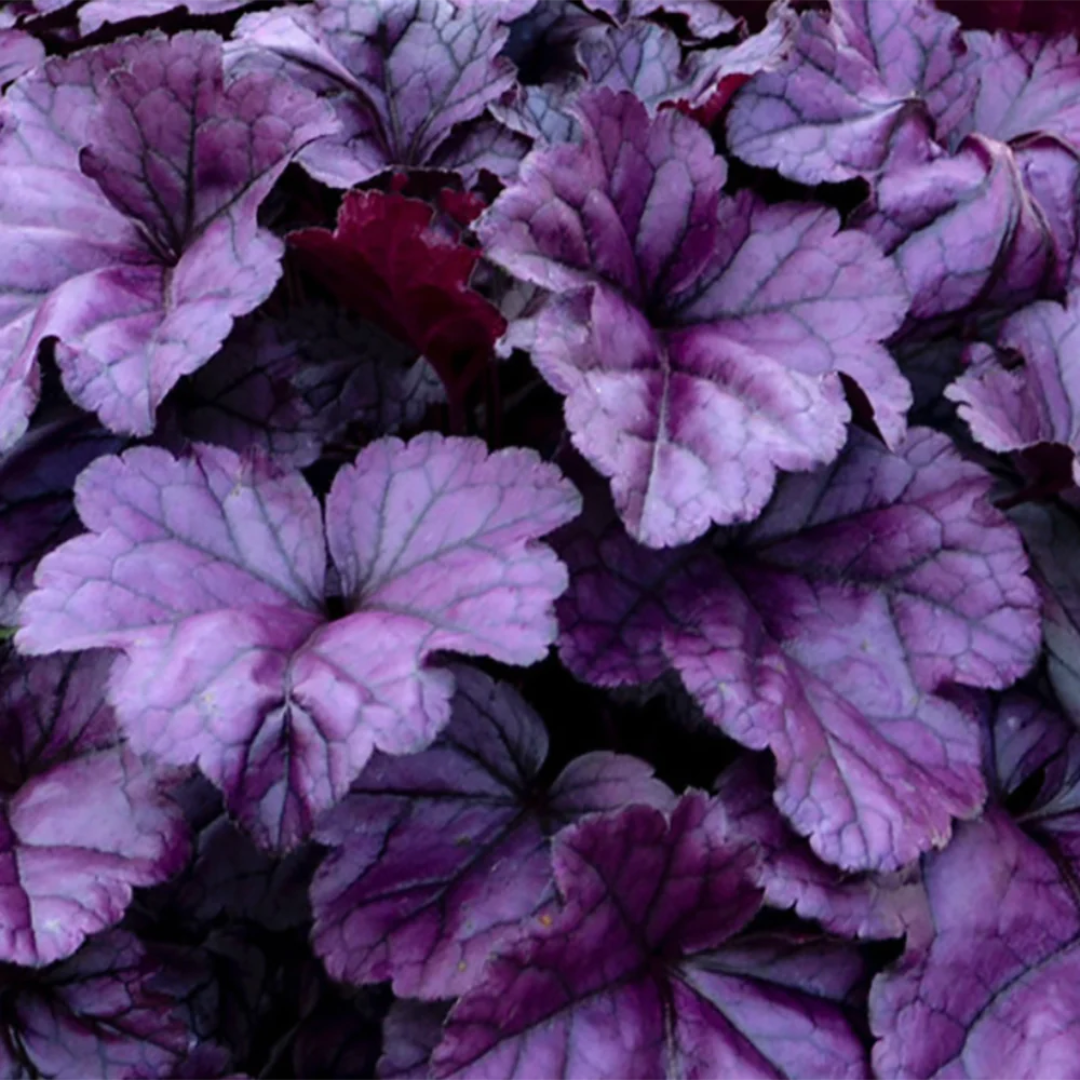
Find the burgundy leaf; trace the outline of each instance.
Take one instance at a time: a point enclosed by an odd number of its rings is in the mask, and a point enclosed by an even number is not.
[[[532,923],[519,940],[494,953],[481,982],[461,998],[448,1017],[445,1037],[432,1058],[435,1077],[558,1077],[865,1076],[864,1050],[836,1004],[858,977],[861,961],[844,945],[802,949],[801,941],[738,935],[761,905],[751,849],[729,836],[721,810],[696,792],[682,798],[668,818],[656,808],[637,806],[590,818],[557,835],[553,859],[564,906],[555,914]]]
[[[333,978],[354,983],[379,982],[391,977],[397,995],[427,999],[456,997],[477,983],[486,955],[513,937],[527,920],[552,906],[555,894],[548,847],[551,834],[583,815],[638,802],[668,808],[672,797],[643,761],[599,751],[573,760],[546,791],[536,778],[548,753],[543,723],[509,686],[463,666],[453,669],[457,690],[450,724],[427,751],[406,757],[375,756],[345,798],[317,827],[314,838],[332,849],[311,887],[314,913],[313,945]],[[504,879],[499,867],[514,867]]]
[[[69,394],[115,430],[143,434],[152,431],[156,406],[180,377],[197,369],[215,353],[236,318],[267,298],[280,273],[281,242],[256,224],[256,210],[294,153],[334,125],[322,106],[303,90],[263,74],[224,81],[220,38],[203,33],[129,39],[50,62],[14,85],[4,98],[0,158],[0,444],[9,447],[23,431],[38,392],[37,347],[46,336],[57,336],[56,358]]]
[[[577,513],[577,493],[529,450],[509,450],[490,455],[478,440],[448,440],[428,433],[406,445],[392,438],[372,443],[352,465],[339,470],[327,500],[325,534],[319,504],[302,478],[268,461],[201,444],[186,460],[146,447],[98,460],[80,476],[75,505],[90,532],[65,543],[43,561],[20,615],[19,647],[30,654],[111,646],[127,653],[114,668],[110,696],[134,746],[176,765],[196,761],[262,846],[290,848],[307,836],[313,816],[342,797],[376,747],[391,753],[412,753],[428,745],[448,719],[452,676],[425,663],[432,651],[449,650],[527,664],[542,658],[555,633],[550,603],[566,586],[565,571],[549,550],[534,541]],[[333,620],[327,605],[327,543],[345,608],[344,617]]]

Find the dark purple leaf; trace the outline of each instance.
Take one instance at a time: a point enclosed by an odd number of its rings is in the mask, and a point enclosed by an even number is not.
[[[509,33],[499,17],[498,5],[475,3],[456,4],[448,0],[321,0],[304,7],[286,7],[245,16],[236,28],[231,62],[239,68],[278,71],[331,103],[341,127],[303,150],[298,159],[313,176],[331,186],[348,188],[392,167],[468,169],[469,179],[482,167],[491,168],[501,156],[489,146],[471,144],[471,157],[460,149],[461,127],[500,127],[482,115],[514,82],[513,64],[496,54]],[[520,147],[511,172],[524,149]]]
[[[383,1035],[383,1048],[376,1072],[378,1080],[425,1080],[429,1075],[430,1057],[442,1037],[442,1030],[448,1007],[446,1003],[432,1003],[397,999],[391,1007],[384,1022]]]
[[[843,445],[849,412],[839,375],[853,377],[873,405],[878,426],[892,444],[901,438],[911,390],[879,342],[899,326],[907,305],[897,273],[864,234],[840,231],[836,212],[813,205],[766,205],[747,191],[730,200],[720,195],[727,170],[702,127],[670,109],[651,119],[634,96],[601,90],[580,96],[575,107],[584,128],[583,143],[536,151],[523,163],[520,181],[506,189],[477,225],[488,257],[520,278],[559,293],[536,317],[532,359],[547,381],[566,398],[566,420],[576,446],[612,483],[616,506],[633,537],[655,548],[686,543],[716,524],[753,519],[769,498],[778,469],[804,470],[833,459]]]
[[[146,446],[96,461],[77,484],[76,509],[91,532],[67,542],[43,561],[20,615],[19,648],[32,654],[108,646],[126,651],[114,670],[110,696],[134,746],[176,765],[196,761],[262,846],[290,848],[308,834],[313,815],[337,802],[377,747],[391,753],[412,753],[428,745],[448,719],[453,682],[449,672],[424,664],[431,652],[449,650],[527,664],[542,658],[555,633],[551,602],[567,586],[564,567],[537,539],[577,513],[578,496],[553,468],[525,449],[488,454],[480,440],[447,439],[429,433],[404,444],[393,438],[373,443],[337,475],[327,501],[325,533],[320,506],[303,479],[268,462],[200,444],[186,460]],[[345,607],[345,617],[332,620],[327,608],[327,542]]]
[[[642,802],[668,809],[673,797],[645,763],[623,755],[595,752],[573,760],[546,791],[536,779],[547,755],[547,736],[541,721],[511,687],[463,666],[452,669],[457,688],[450,725],[427,751],[406,757],[375,756],[342,802],[317,827],[314,838],[332,849],[312,884],[313,944],[334,979],[360,984],[392,979],[395,994],[430,999],[456,997],[476,984],[487,954],[515,936],[522,924],[553,905],[555,894],[549,854],[549,836],[582,815]]]
[[[161,971],[136,938],[126,932],[112,931],[89,940],[74,957],[46,968],[16,976],[9,971],[0,976],[0,1075],[17,1080],[45,1077],[74,1080],[92,1077],[113,1080],[174,1077],[196,1039],[175,1010],[168,996],[153,986]]]
[[[110,657],[88,653],[85,657],[26,660],[9,655],[0,670],[4,696],[0,704],[0,732],[5,747],[0,772],[0,961],[38,967],[72,955],[88,935],[119,922],[131,899],[133,887],[156,884],[181,868],[187,857],[187,831],[180,808],[162,794],[157,780],[134,754],[119,745],[119,732],[103,698]],[[73,806],[93,812],[72,814]]]
[[[655,676],[662,660],[676,670],[711,720],[750,749],[771,749],[777,760],[777,806],[821,858],[850,870],[894,870],[948,838],[951,817],[977,813],[986,792],[979,768],[979,725],[936,691],[953,681],[973,686],[1007,687],[1035,661],[1039,640],[1038,602],[1018,533],[986,499],[991,478],[959,456],[941,435],[915,429],[895,454],[859,432],[836,464],[808,476],[787,477],[763,517],[716,550],[706,543],[675,553],[648,553],[614,527],[559,543],[572,571],[572,588],[559,605],[562,659],[579,677],[609,686]]]
[[[932,138],[943,138],[969,111],[977,86],[967,64],[960,62],[963,52],[958,19],[937,10],[929,0],[834,0],[831,18],[815,10],[802,15],[795,46],[787,62],[755,76],[736,96],[726,123],[730,152],[754,165],[778,169],[783,175],[808,185],[874,177],[892,160],[925,160],[932,152]]]
[[[22,433],[38,392],[37,347],[46,336],[57,336],[56,356],[68,393],[115,430],[143,434],[152,431],[156,406],[181,376],[196,370],[215,353],[236,318],[265,300],[280,275],[281,242],[256,224],[256,210],[292,156],[310,140],[333,129],[333,120],[305,90],[262,74],[224,81],[220,38],[202,33],[129,39],[54,61],[14,85],[4,98],[0,142],[0,445],[9,446]]]
[[[46,552],[80,530],[71,497],[75,478],[96,456],[118,450],[122,442],[85,417],[72,411],[62,413],[34,427],[14,448],[0,458],[0,625],[14,626],[19,603],[30,590],[37,562]]]
[[[1042,594],[1043,629],[1047,672],[1059,700],[1072,721],[1080,727],[1080,557],[1080,528],[1075,513],[1063,506],[1056,507],[1029,503],[1015,508],[1010,515],[1021,529],[1031,557],[1033,573]]]
[[[928,860],[923,874],[935,931],[929,943],[916,943],[895,966],[876,978],[870,996],[870,1022],[878,1041],[872,1054],[876,1074],[884,1080],[909,1076],[971,1078],[998,1076],[1029,1080],[1072,1075],[1080,1050],[1080,914],[1052,859],[995,807],[980,820],[962,824],[948,847]]]
[[[836,1003],[858,978],[862,961],[847,946],[809,943],[804,952],[798,940],[755,935],[737,936],[761,906],[752,850],[729,835],[721,808],[694,792],[682,798],[669,819],[656,808],[637,806],[590,818],[556,836],[553,856],[563,907],[557,914],[532,922],[520,939],[495,953],[481,982],[458,1001],[447,1020],[446,1035],[432,1059],[436,1077],[707,1077],[866,1076],[865,1052]]]

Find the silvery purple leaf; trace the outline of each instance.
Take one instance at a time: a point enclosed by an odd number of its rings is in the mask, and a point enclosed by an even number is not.
[[[709,39],[730,33],[738,28],[738,21],[716,0],[584,0],[584,6],[591,11],[603,13],[621,26],[633,20],[642,20],[654,15],[667,15],[685,19],[692,38]]]
[[[901,438],[911,390],[880,343],[899,326],[907,306],[899,276],[866,235],[840,229],[835,212],[807,204],[767,205],[745,191],[731,200],[720,195],[727,169],[702,127],[671,109],[651,118],[634,95],[600,90],[579,96],[575,108],[585,132],[581,143],[534,151],[523,163],[519,180],[504,191],[476,226],[488,257],[514,275],[558,294],[535,316],[532,360],[549,384],[566,397],[565,415],[575,446],[610,480],[619,513],[633,537],[655,548],[693,541],[711,525],[753,519],[770,496],[778,469],[805,470],[833,459],[843,445],[849,415],[840,375],[856,380],[874,408],[876,423],[891,444]]]
[[[831,17],[814,10],[803,14],[794,48],[787,62],[757,75],[736,94],[727,121],[728,144],[733,154],[754,165],[777,169],[785,176],[809,185],[875,177],[894,160],[925,160],[933,152],[932,139],[944,137],[969,111],[977,88],[968,64],[961,62],[964,50],[958,20],[936,9],[929,0],[835,0]]]
[[[497,54],[508,34],[495,4],[456,4],[448,0],[319,0],[311,5],[279,8],[246,16],[237,24],[230,60],[236,69],[277,71],[331,103],[340,127],[301,152],[299,161],[317,179],[332,186],[348,188],[392,167],[478,169],[495,167],[505,154],[487,144],[474,147],[472,160],[456,144],[466,125],[494,123],[483,119],[484,110],[514,84],[513,64]]]
[[[550,836],[583,815],[638,802],[668,808],[673,796],[645,763],[624,755],[596,752],[574,759],[547,788],[537,777],[547,755],[547,736],[541,720],[511,688],[467,667],[452,668],[457,689],[450,724],[428,750],[402,758],[376,754],[342,802],[317,825],[314,838],[332,850],[312,884],[313,946],[334,979],[356,984],[392,980],[397,995],[429,1000],[456,997],[477,983],[487,954],[515,936],[522,924],[553,906],[555,895],[549,852]]]
[[[45,59],[45,48],[36,38],[22,30],[0,27],[0,88],[40,65]]]
[[[88,0],[79,10],[79,27],[83,36],[89,36],[106,24],[153,17],[183,7],[191,16],[212,16],[232,11],[250,4],[254,0]]]
[[[187,831],[180,808],[163,794],[155,777],[136,756],[122,746],[113,715],[104,702],[105,681],[112,658],[100,654],[27,660],[9,653],[1,666],[0,737],[5,748],[0,756],[0,961],[40,967],[74,954],[87,936],[117,923],[123,917],[135,887],[157,884],[181,868],[187,858]],[[72,813],[72,807],[92,808],[92,813]]]
[[[990,477],[958,456],[943,436],[915,429],[895,453],[859,432],[835,464],[810,475],[786,477],[768,509],[751,527],[675,553],[647,552],[614,526],[583,535],[568,528],[558,545],[571,569],[572,588],[558,604],[563,661],[581,678],[610,686],[655,676],[662,663],[675,670],[711,720],[750,749],[771,749],[777,761],[776,805],[820,857],[847,870],[893,871],[949,837],[950,818],[973,816],[983,801],[978,723],[936,691],[951,682],[1002,688],[1031,667],[1040,646],[1038,600],[1018,533],[987,499]]]
[[[739,1077],[866,1076],[865,1051],[838,1005],[860,975],[861,961],[847,945],[740,933],[760,906],[752,848],[731,836],[721,807],[693,791],[681,799],[669,816],[652,807],[631,805],[567,828],[555,838],[553,857],[563,905],[557,913],[531,923],[520,938],[495,952],[480,983],[462,997],[448,1015],[445,1038],[433,1054],[434,1077]]]
[[[1024,1080],[1070,1076],[1080,1051],[1080,918],[1071,889],[1064,883],[1054,860],[995,807],[977,821],[962,823],[949,846],[927,860],[923,874],[935,933],[928,943],[916,943],[895,965],[876,977],[870,994],[870,1024],[878,1039],[873,1048],[874,1074],[885,1080],[903,1077],[953,1077],[965,1080],[1002,1075]]]
[[[293,155],[310,140],[335,128],[332,118],[310,94],[284,81],[261,74],[225,81],[220,39],[210,33],[139,37],[53,60],[12,86],[4,98],[0,142],[0,445],[9,446],[21,435],[38,393],[37,348],[44,337],[57,336],[56,357],[68,394],[118,432],[149,434],[157,405],[180,377],[197,369],[215,353],[237,318],[266,299],[280,275],[281,242],[256,224],[257,208]]]
[[[147,446],[98,460],[80,476],[75,505],[89,532],[65,543],[43,560],[20,614],[19,648],[31,654],[108,647],[125,651],[113,670],[110,697],[134,747],[178,766],[194,762],[225,794],[227,804],[264,848],[292,848],[309,833],[313,816],[341,798],[375,749],[407,754],[426,747],[448,720],[453,676],[425,661],[442,649],[527,665],[543,657],[556,632],[550,604],[566,586],[566,572],[550,550],[535,541],[576,514],[578,497],[556,470],[525,449],[488,454],[481,441],[425,434],[407,443],[383,438],[338,472],[327,500],[325,530],[320,505],[302,477],[259,457],[242,458],[223,448],[197,444],[186,459]],[[328,548],[345,615],[334,619],[327,604]]]

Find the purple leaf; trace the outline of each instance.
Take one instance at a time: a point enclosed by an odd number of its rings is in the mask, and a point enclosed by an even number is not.
[[[968,66],[960,61],[963,51],[958,19],[937,10],[929,0],[834,0],[832,19],[814,10],[803,15],[791,57],[777,69],[757,74],[735,97],[726,123],[730,152],[753,165],[778,169],[783,175],[808,185],[874,177],[892,160],[926,160],[935,135],[942,137],[968,113],[977,88]]]
[[[4,86],[41,64],[45,58],[45,48],[35,37],[21,30],[0,28],[0,86]]]
[[[537,316],[533,361],[550,385],[566,396],[566,420],[576,446],[611,483],[618,511],[633,537],[654,548],[686,543],[716,524],[753,519],[772,492],[777,469],[804,470],[833,459],[843,444],[848,413],[839,374],[852,376],[873,404],[877,423],[891,443],[901,438],[911,390],[879,342],[897,329],[907,307],[899,277],[866,236],[841,231],[834,211],[807,205],[767,206],[750,193],[722,199],[726,168],[701,126],[671,110],[651,119],[633,95],[598,90],[577,99],[584,141],[534,152],[522,166],[520,181],[506,189],[477,225],[487,256],[520,278],[559,293]]]
[[[452,669],[457,687],[451,723],[427,751],[406,757],[375,756],[345,798],[316,828],[315,839],[333,849],[312,883],[313,946],[334,979],[359,984],[392,979],[395,994],[430,999],[457,997],[476,983],[487,954],[513,937],[524,922],[552,906],[555,893],[548,848],[550,834],[584,814],[618,808],[633,801],[668,808],[673,796],[643,761],[599,751],[573,760],[546,792],[536,779],[547,755],[547,738],[542,722],[511,688],[465,666]],[[502,876],[499,867],[513,867],[512,875]]]
[[[559,605],[562,659],[580,678],[611,685],[653,676],[663,657],[715,724],[751,749],[771,749],[777,761],[777,806],[821,858],[850,870],[893,871],[949,837],[950,817],[974,815],[984,799],[977,723],[935,691],[949,682],[1005,688],[1032,666],[1039,644],[1038,601],[1017,532],[986,499],[990,477],[961,459],[941,435],[916,429],[895,454],[858,432],[837,463],[812,475],[786,478],[763,516],[716,551],[704,543],[675,555],[647,553],[614,527],[595,540],[559,544],[570,565],[573,587]],[[645,659],[643,668],[625,655],[631,648]]]
[[[147,447],[98,460],[80,476],[75,504],[90,533],[66,542],[43,561],[22,611],[18,647],[31,654],[109,646],[127,653],[114,670],[110,696],[134,746],[176,765],[194,762],[224,792],[227,805],[264,847],[291,848],[308,834],[313,816],[341,798],[375,749],[407,754],[426,747],[448,720],[452,676],[425,663],[432,651],[447,650],[527,664],[542,658],[556,631],[550,604],[566,585],[565,570],[551,552],[534,541],[577,513],[577,495],[555,470],[524,449],[488,454],[480,440],[447,439],[429,433],[404,444],[393,438],[374,443],[337,475],[327,500],[325,537],[319,504],[302,478],[269,462],[201,444],[187,460]],[[333,621],[327,609],[327,542],[347,614]]]
[[[1013,309],[1037,297],[1062,292],[1077,245],[1075,197],[1080,171],[1075,152],[1052,140],[1043,140],[1016,150],[980,135],[967,137],[954,155],[897,166],[880,180],[874,197],[856,216],[856,220],[896,260],[911,295],[912,320],[927,320],[943,315],[953,316],[970,308]]]
[[[49,550],[79,531],[72,500],[72,489],[77,476],[95,457],[118,450],[122,442],[74,410],[57,415],[34,428],[11,450],[0,458],[0,625],[14,626],[19,603],[32,587],[32,579],[38,560]]]
[[[324,108],[303,90],[263,74],[224,82],[220,38],[202,33],[130,39],[54,61],[14,85],[4,98],[0,156],[0,444],[8,446],[22,433],[38,392],[36,350],[45,336],[59,337],[55,355],[68,393],[115,430],[148,435],[158,403],[181,376],[197,369],[216,352],[235,319],[265,300],[280,275],[281,242],[256,224],[256,210],[296,150],[334,127]]]
[[[153,17],[182,6],[191,16],[211,16],[225,13],[250,4],[254,0],[90,0],[79,9],[79,24],[82,35],[86,37],[96,32],[106,24]]]
[[[393,1003],[384,1021],[382,1055],[379,1060],[376,1073],[379,1080],[425,1080],[429,1075],[430,1057],[442,1037],[442,1028],[448,1006],[444,1003],[431,1003],[398,999]]]
[[[1032,562],[1033,575],[1042,594],[1043,628],[1047,673],[1061,704],[1073,723],[1080,725],[1080,641],[1080,537],[1075,511],[1067,507],[1028,503],[1011,510],[1010,515],[1022,531]]]
[[[1003,367],[992,348],[978,345],[968,350],[969,369],[945,391],[945,396],[959,405],[958,414],[967,422],[976,441],[996,452],[1019,450],[1045,443],[1059,443],[1080,454],[1080,425],[1074,415],[1080,404],[1080,384],[1073,361],[1080,338],[1080,294],[1073,293],[1065,307],[1049,300],[1028,305],[1001,324],[996,343],[1003,353],[1019,353],[1025,362],[1019,367]],[[1073,471],[1080,478],[1080,464],[1074,460]]]
[[[715,0],[584,0],[584,6],[594,12],[603,12],[620,26],[634,20],[645,19],[651,16],[661,14],[685,19],[691,36],[700,39],[709,39],[732,32],[738,28],[738,21]]]
[[[331,186],[349,188],[391,167],[466,169],[469,159],[450,136],[462,136],[462,126],[498,127],[481,116],[514,83],[513,64],[497,54],[508,33],[499,16],[498,5],[471,3],[458,5],[447,0],[321,0],[307,7],[287,7],[248,15],[237,24],[231,62],[242,69],[279,71],[332,104],[340,129],[304,148],[299,160],[314,177]],[[473,157],[472,173],[497,162]]]
[[[0,985],[5,1010],[0,1025],[0,1075],[15,1077],[54,1077],[58,1080],[76,1080],[90,1076],[111,1080],[134,1077],[165,1078],[176,1076],[195,1039],[166,996],[153,985],[161,970],[134,936],[118,930],[92,938],[74,957],[27,977]]]
[[[0,729],[5,746],[0,773],[0,961],[38,967],[72,955],[88,935],[119,922],[131,899],[133,887],[157,884],[182,866],[187,856],[187,832],[179,806],[162,795],[155,778],[133,754],[121,747],[112,714],[104,703],[105,679],[111,658],[89,653],[84,657],[25,660],[9,655],[1,671],[4,691]],[[71,814],[72,806],[93,807],[93,814]]]
[[[831,932],[846,937],[885,939],[921,931],[926,919],[925,894],[917,865],[887,874],[846,874],[816,858],[806,841],[792,832],[774,804],[771,778],[763,760],[746,757],[725,769],[717,783],[717,796],[731,820],[733,830],[759,844],[761,859],[760,879],[767,903],[777,908],[792,908],[802,918],[816,920]]]
[[[722,811],[697,792],[683,797],[668,818],[656,808],[635,806],[589,819],[558,834],[553,855],[563,906],[557,914],[530,924],[519,940],[494,953],[483,978],[450,1012],[445,1037],[432,1058],[436,1077],[552,1077],[865,1076],[864,1050],[836,1004],[858,978],[861,961],[844,945],[803,954],[799,944],[753,935],[737,937],[761,905],[751,849],[729,837]]]
[[[978,92],[970,113],[965,115],[958,131],[964,134],[975,131],[1006,143],[1037,134],[1051,134],[1080,149],[1080,59],[1077,55],[1077,40],[1071,33],[1050,37],[1040,34],[987,33],[982,30],[964,33],[972,70],[978,77]]]
[[[878,1039],[873,1052],[875,1074],[885,1080],[909,1076],[972,1078],[1001,1075],[1026,1080],[1071,1075],[1080,1050],[1080,950],[1077,945],[1080,923],[1076,905],[1053,860],[997,809],[990,809],[980,821],[961,824],[948,848],[929,859],[923,874],[935,931],[931,942],[910,949],[896,965],[876,978],[870,996],[870,1023]]]

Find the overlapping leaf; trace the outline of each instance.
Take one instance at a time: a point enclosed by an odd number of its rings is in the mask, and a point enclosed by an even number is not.
[[[46,1076],[69,1080],[92,1076],[113,1080],[131,1077],[179,1076],[194,1042],[193,1033],[173,1007],[169,997],[154,985],[162,970],[135,936],[120,930],[94,937],[75,956],[28,976],[16,976],[10,969],[0,976],[0,1075],[17,1078]]]
[[[772,750],[777,762],[777,806],[819,856],[846,869],[892,871],[948,838],[951,817],[975,815],[984,799],[977,723],[935,691],[952,681],[978,686],[1006,687],[1033,664],[1039,645],[1038,601],[1017,531],[987,502],[989,476],[961,459],[942,436],[917,429],[894,454],[858,432],[837,463],[812,475],[787,478],[763,517],[715,551],[702,544],[676,554],[649,554],[616,528],[576,536],[561,546],[572,572],[572,588],[559,605],[562,659],[582,678],[610,686],[654,676],[661,662],[675,669],[710,718],[747,747]]]
[[[506,189],[477,226],[488,256],[518,277],[558,293],[536,318],[532,359],[551,386],[566,396],[566,420],[576,446],[611,481],[616,505],[632,536],[653,547],[689,542],[716,523],[753,519],[769,498],[778,469],[803,470],[834,459],[843,444],[848,414],[840,374],[854,378],[869,400],[880,429],[892,443],[902,435],[911,390],[879,342],[899,326],[907,306],[898,275],[864,234],[838,231],[838,217],[823,207],[794,204],[767,206],[747,191],[730,200],[720,196],[727,169],[700,126],[671,110],[651,119],[634,96],[601,90],[580,96],[575,107],[585,130],[582,143],[536,151],[523,163],[520,181]]]
[[[523,923],[553,906],[555,895],[549,852],[550,835],[585,814],[642,802],[667,809],[672,795],[644,763],[628,756],[597,752],[573,760],[547,790],[537,779],[549,746],[542,722],[512,689],[466,667],[453,669],[457,690],[450,724],[428,751],[406,757],[375,756],[345,798],[318,826],[314,837],[333,850],[312,883],[313,945],[335,979],[358,983],[392,980],[395,992],[404,997],[454,998],[476,984],[488,953],[514,937]],[[513,875],[502,877],[499,866],[513,866]]]
[[[237,26],[231,62],[242,69],[279,71],[332,104],[340,130],[303,149],[299,160],[311,174],[328,185],[349,188],[391,167],[456,169],[471,181],[483,167],[499,175],[511,175],[528,142],[483,114],[514,82],[513,64],[496,54],[508,35],[496,4],[456,4],[448,0],[319,0],[310,6],[285,7],[246,16]]]
[[[652,807],[628,806],[619,812],[596,816],[561,832],[555,840],[554,860],[563,906],[557,914],[533,923],[520,940],[496,952],[481,983],[463,996],[449,1014],[445,1037],[433,1056],[433,1075],[481,1077],[770,1076],[865,1076],[864,1050],[838,1005],[860,974],[861,961],[846,946],[763,935],[737,936],[761,905],[751,849],[728,835],[722,812],[697,792],[684,796],[669,817]]]
[[[319,504],[300,475],[214,446],[197,446],[186,460],[150,447],[99,459],[80,476],[76,508],[90,532],[65,543],[43,561],[20,615],[19,647],[28,654],[111,646],[126,652],[114,670],[110,696],[134,746],[175,764],[196,761],[262,846],[289,848],[307,835],[314,815],[340,799],[376,747],[394,754],[426,747],[448,720],[452,677],[425,661],[436,649],[490,656],[507,663],[531,663],[543,656],[556,631],[550,603],[566,586],[565,570],[549,550],[533,542],[577,513],[577,495],[555,470],[524,449],[489,455],[481,442],[423,435],[406,444],[390,438],[372,444],[336,477],[327,501],[325,532]],[[332,618],[327,581],[344,607],[343,618]]]
[[[119,922],[136,887],[156,884],[181,868],[187,856],[187,831],[180,808],[162,794],[153,775],[137,757],[119,745],[119,733],[104,698],[109,657],[89,654],[84,657],[24,660],[9,655],[0,669],[0,738],[4,746],[0,765],[0,961],[43,966],[74,954],[87,936]],[[92,813],[72,814],[72,806],[92,808]]]
[[[256,210],[294,153],[310,140],[333,129],[333,120],[311,94],[284,81],[261,74],[224,81],[220,39],[208,33],[130,39],[51,62],[13,86],[5,97],[0,142],[0,445],[7,447],[22,433],[38,392],[37,348],[46,335],[58,337],[56,356],[68,393],[115,430],[147,435],[153,428],[155,408],[176,381],[208,361],[226,336],[234,319],[265,300],[280,274],[281,243],[256,223]]]

